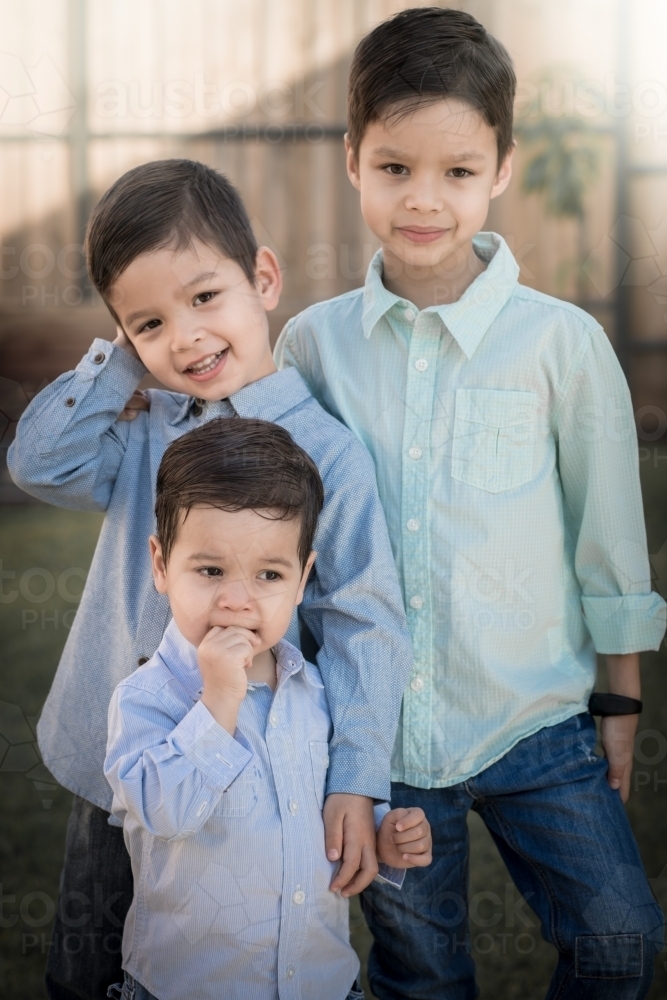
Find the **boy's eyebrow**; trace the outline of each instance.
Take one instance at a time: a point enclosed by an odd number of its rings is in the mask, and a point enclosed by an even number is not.
[[[126,325],[129,326],[135,321],[143,316],[152,314],[150,309],[141,309],[129,315],[125,320]]]
[[[200,282],[208,279],[214,277],[218,277],[218,272],[214,270],[214,271],[203,272],[184,284],[182,287],[187,288]]]
[[[386,146],[380,146],[373,150],[374,155],[384,156],[401,160],[409,157],[410,154],[405,150],[400,150]],[[468,160],[486,160],[486,156],[482,153],[473,150],[469,150],[456,154],[452,154],[447,158],[458,162]]]
[[[220,553],[202,552],[192,554],[188,557],[189,561],[207,561],[216,562],[224,558]],[[279,556],[269,556],[260,560],[264,563],[283,566],[288,569],[292,568],[292,563],[288,560]]]

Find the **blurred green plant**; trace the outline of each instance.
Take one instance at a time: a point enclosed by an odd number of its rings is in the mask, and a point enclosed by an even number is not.
[[[546,213],[561,219],[574,219],[577,223],[577,258],[563,261],[557,270],[557,284],[562,285],[573,270],[576,274],[577,296],[581,302],[586,298],[585,278],[583,264],[588,254],[586,235],[587,216],[585,198],[588,191],[598,176],[600,164],[599,136],[585,119],[569,114],[546,114],[537,100],[527,115],[528,121],[519,128],[522,143],[538,147],[526,164],[522,182],[523,192],[542,196]],[[543,95],[545,87],[558,87],[558,77],[545,76],[536,92]]]
[[[537,123],[523,127],[521,133],[522,139],[528,144],[539,143],[540,149],[527,163],[523,180],[523,189],[527,194],[536,193],[543,196],[546,212],[559,217],[574,217],[580,220],[585,218],[584,196],[589,186],[596,179],[600,158],[598,149],[593,145],[590,127],[580,119],[542,117]]]

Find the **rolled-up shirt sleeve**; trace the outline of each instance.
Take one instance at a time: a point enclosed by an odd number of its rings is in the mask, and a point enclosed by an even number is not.
[[[658,649],[666,629],[666,604],[652,589],[640,484],[637,440],[632,404],[627,384],[615,354],[602,328],[592,331],[582,356],[575,360],[555,413],[559,468],[564,497],[565,529],[570,535],[585,620],[598,653],[619,654]]]

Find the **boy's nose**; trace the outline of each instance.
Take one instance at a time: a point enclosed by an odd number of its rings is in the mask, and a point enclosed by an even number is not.
[[[407,208],[424,214],[438,212],[442,211],[444,207],[444,199],[442,193],[439,189],[437,184],[427,180],[420,182],[416,182],[412,185],[407,193],[405,203]]]
[[[198,323],[190,323],[186,322],[175,323],[172,335],[172,346],[173,350],[184,350],[189,348],[205,337],[205,332]]]
[[[253,603],[252,596],[245,582],[241,580],[236,581],[228,581],[221,589],[216,600],[217,607],[234,611],[251,610]]]

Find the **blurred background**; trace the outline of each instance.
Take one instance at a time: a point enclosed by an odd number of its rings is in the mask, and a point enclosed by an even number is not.
[[[376,243],[363,223],[344,168],[345,90],[351,54],[361,36],[382,19],[416,3],[397,0],[243,0],[0,0],[0,631],[3,655],[0,676],[0,937],[0,994],[18,1000],[38,1000],[54,910],[69,800],[40,762],[33,729],[73,618],[101,522],[98,515],[65,512],[32,501],[14,487],[6,473],[5,454],[21,411],[39,388],[76,364],[94,336],[114,338],[112,321],[86,281],[81,247],[87,216],[98,197],[124,170],[150,159],[179,156],[200,159],[225,172],[241,190],[260,241],[274,248],[285,274],[285,294],[271,320],[274,339],[287,319],[306,305],[361,285]],[[443,5],[468,10],[507,46],[518,72],[515,176],[509,191],[493,204],[487,227],[503,234],[520,263],[522,283],[580,304],[602,322],[628,376],[634,402],[654,586],[667,597],[667,56],[667,3],[661,0],[473,0]],[[485,830],[472,816],[471,942],[484,998],[543,998],[555,961],[528,906],[522,904]],[[630,815],[656,895],[667,907],[667,728],[665,652],[644,656],[645,709],[637,739]],[[667,951],[657,960],[653,1000],[667,996]],[[368,936],[357,908],[353,910],[354,942],[364,957]],[[96,923],[83,902],[79,925]],[[120,940],[104,940],[98,947],[117,948]]]

